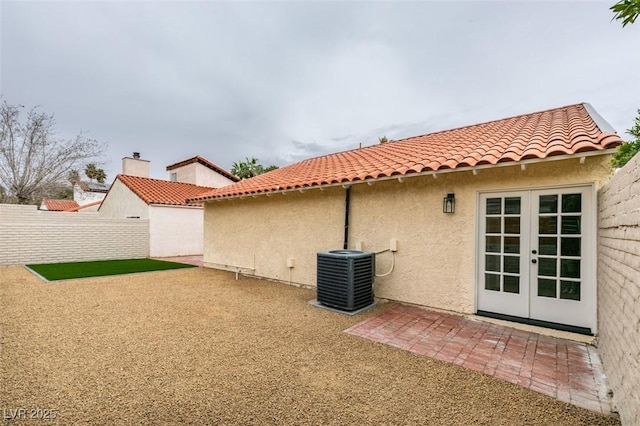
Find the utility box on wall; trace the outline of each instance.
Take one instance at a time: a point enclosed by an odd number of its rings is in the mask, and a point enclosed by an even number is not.
[[[317,302],[322,305],[344,311],[353,311],[364,308],[374,303],[374,297],[373,286],[375,274],[375,253],[351,250],[335,250],[317,253]]]

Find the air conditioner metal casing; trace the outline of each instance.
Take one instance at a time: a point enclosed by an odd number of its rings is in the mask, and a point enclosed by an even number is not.
[[[375,253],[351,250],[336,250],[317,253],[317,302],[322,305],[345,311],[352,311],[364,308],[374,303],[373,285],[375,274]]]

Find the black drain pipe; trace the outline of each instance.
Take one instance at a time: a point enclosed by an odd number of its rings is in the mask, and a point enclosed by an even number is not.
[[[350,187],[346,187],[345,204],[345,214],[344,237],[344,245],[343,249],[346,250],[348,249],[348,245],[349,225],[349,219],[350,197]]]

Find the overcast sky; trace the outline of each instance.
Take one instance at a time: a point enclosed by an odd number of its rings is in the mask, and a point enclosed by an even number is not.
[[[121,169],[121,159],[138,150],[151,164],[151,177],[167,179],[166,166],[198,154],[229,170],[233,162],[254,156],[264,164],[285,165],[306,158],[377,143],[378,136],[395,139],[587,101],[625,138],[640,107],[640,22],[623,28],[608,9],[616,0],[581,2],[247,2],[165,2],[131,1],[19,2],[0,0],[0,94],[9,104],[41,105],[43,111],[55,114],[59,136],[72,139],[80,130],[108,145],[105,168],[110,182]]]

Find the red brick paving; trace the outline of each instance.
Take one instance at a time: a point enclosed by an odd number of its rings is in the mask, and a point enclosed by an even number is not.
[[[438,312],[399,304],[395,304],[383,312],[344,331],[351,334],[484,373],[577,406],[605,414],[611,413],[611,406],[606,394],[606,380],[600,359],[595,347],[583,343],[551,337],[448,313]]]

